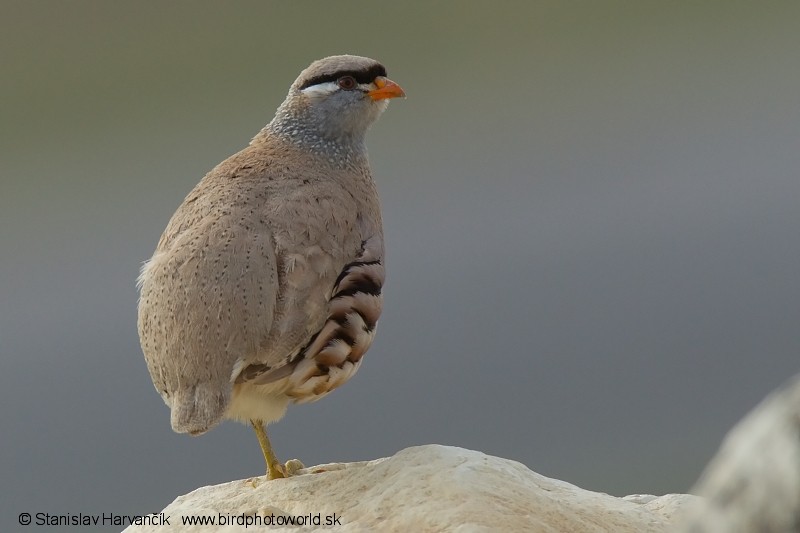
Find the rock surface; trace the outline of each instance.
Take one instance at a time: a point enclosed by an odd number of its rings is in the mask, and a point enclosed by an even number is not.
[[[689,516],[680,531],[688,533],[800,532],[800,376],[796,376],[781,388],[769,396],[727,435],[719,451],[710,463],[692,492],[701,496],[697,505],[689,508]]]
[[[154,518],[152,525],[136,525],[125,528],[126,533],[149,533],[211,531],[242,533],[245,529],[266,530],[265,525],[280,526],[280,532],[305,532],[321,529],[343,532],[390,531],[405,532],[450,531],[454,532],[525,531],[548,533],[653,533],[670,531],[678,510],[694,497],[685,495],[650,496],[638,495],[621,498],[585,490],[565,482],[541,476],[519,463],[460,448],[432,445],[404,449],[392,457],[366,462],[324,465],[301,470],[296,477],[273,481],[257,478],[201,488],[178,498],[163,511],[171,526],[160,525],[164,518]],[[184,520],[202,518],[215,520],[207,525],[185,525]],[[292,518],[303,522],[286,526]]]
[[[252,527],[261,530],[276,528],[283,532],[325,530],[341,532],[381,531],[450,532],[526,531],[540,533],[649,533],[664,532],[699,533],[800,532],[800,374],[766,399],[730,432],[693,491],[699,497],[677,494],[663,496],[633,495],[621,498],[590,491],[534,473],[520,463],[454,447],[431,445],[405,449],[392,457],[366,462],[324,465],[305,469],[290,479],[266,481],[263,477],[200,488],[175,500],[159,515],[149,517],[151,524],[128,526],[125,533],[150,533],[206,531],[239,532]]]

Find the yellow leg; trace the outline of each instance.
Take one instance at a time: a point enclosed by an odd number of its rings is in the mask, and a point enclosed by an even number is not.
[[[273,451],[265,430],[264,424],[259,420],[250,420],[254,429],[263,453],[267,467],[267,475],[270,480],[287,477],[287,473],[285,468],[277,459]]]

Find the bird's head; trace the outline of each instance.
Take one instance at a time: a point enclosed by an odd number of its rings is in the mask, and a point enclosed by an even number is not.
[[[316,137],[333,143],[363,143],[367,129],[375,122],[388,105],[388,99],[406,96],[400,86],[386,77],[386,69],[378,62],[370,58],[348,55],[339,55],[317,60],[303,71],[292,85],[286,99],[279,108],[271,125],[273,130],[293,135]]]

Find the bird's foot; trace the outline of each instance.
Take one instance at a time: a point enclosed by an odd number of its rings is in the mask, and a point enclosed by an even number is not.
[[[266,480],[269,481],[276,479],[286,478],[294,476],[301,470],[305,468],[305,466],[299,459],[293,459],[288,461],[283,465],[278,462],[271,464],[266,473]],[[257,487],[263,478],[259,477],[248,479],[250,484],[253,488]]]
[[[272,480],[277,479],[284,478],[288,477],[288,473],[285,466],[276,461],[276,462],[268,464],[268,468],[266,474],[268,480]]]
[[[297,459],[293,459],[288,461],[283,465],[278,462],[277,461],[269,465],[267,472],[267,476],[269,480],[292,477],[297,474],[297,472],[305,467],[301,461]]]

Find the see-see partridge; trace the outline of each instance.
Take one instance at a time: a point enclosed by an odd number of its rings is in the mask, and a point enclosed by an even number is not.
[[[248,146],[216,166],[189,193],[170,220],[151,259],[143,265],[139,279],[138,333],[153,384],[171,410],[171,426],[175,432],[201,435],[226,418],[253,424],[272,479],[288,474],[275,457],[264,426],[283,417],[289,403],[317,401],[353,376],[373,339],[381,311],[384,276],[384,245],[379,199],[368,162],[364,136],[393,98],[405,95],[400,87],[386,77],[386,70],[377,60],[341,54],[315,61],[299,75],[271,122],[254,137]]]

